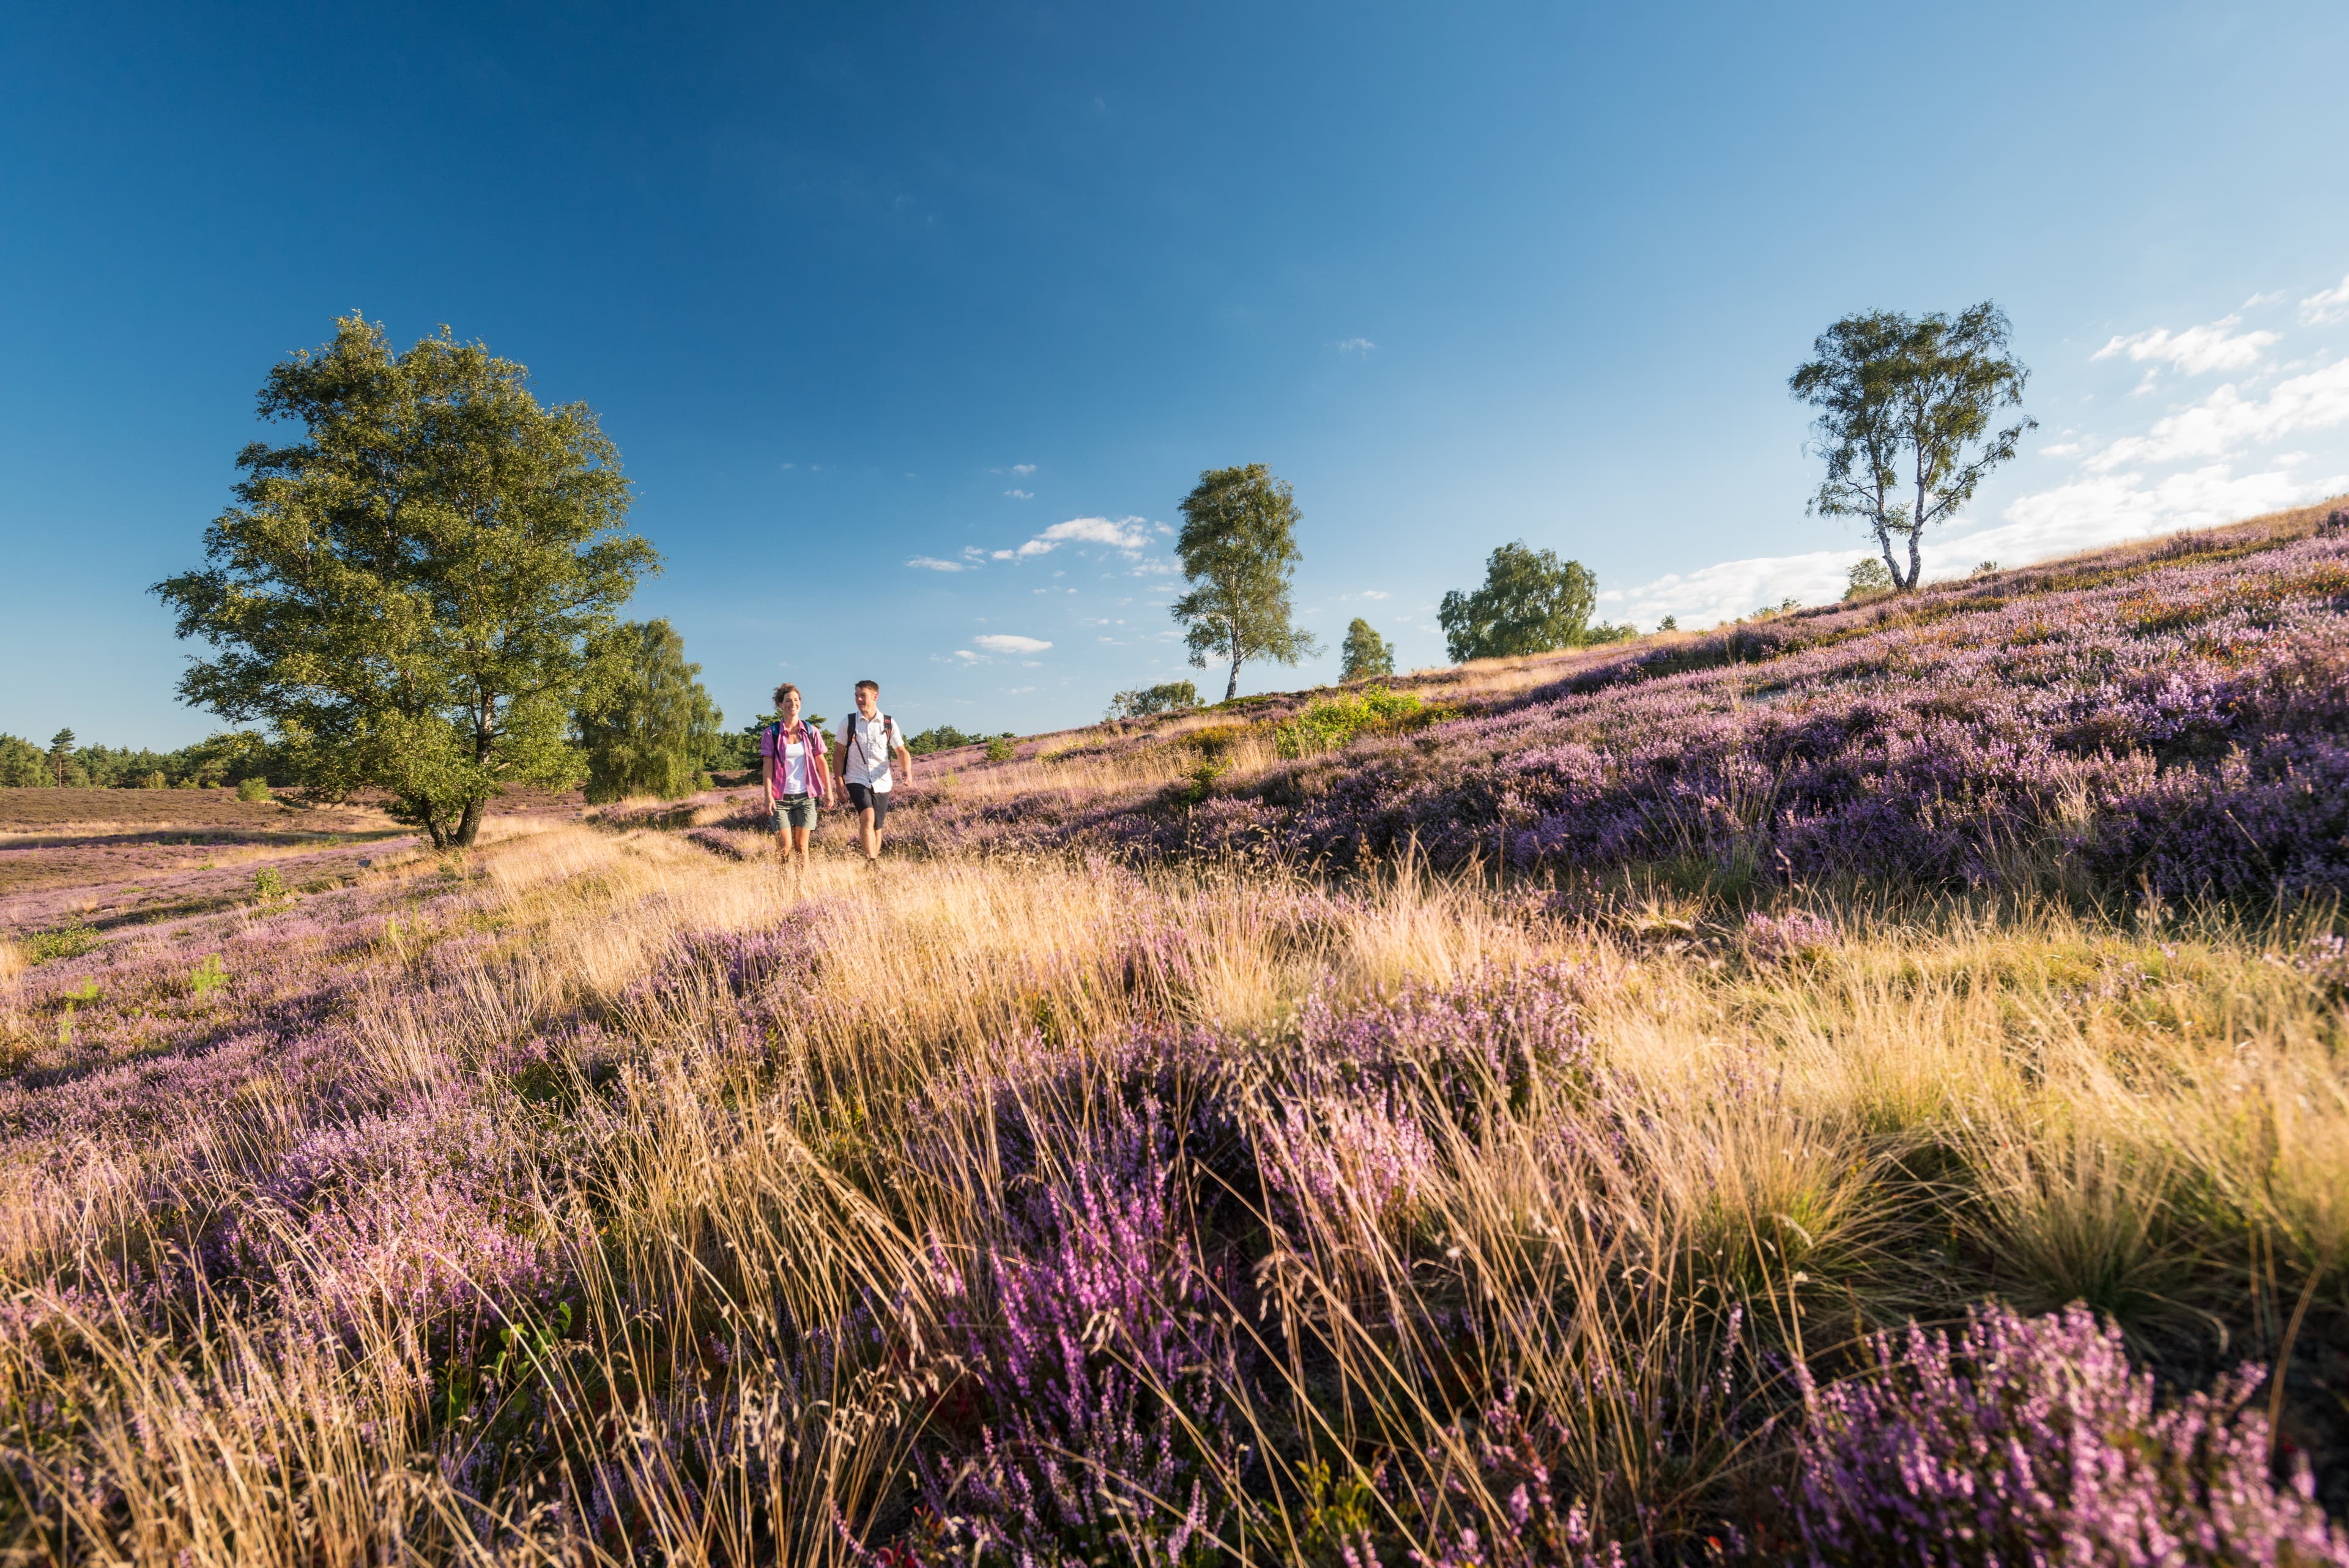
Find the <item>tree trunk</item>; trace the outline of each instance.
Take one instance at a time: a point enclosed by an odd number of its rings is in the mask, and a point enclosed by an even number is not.
[[[455,848],[469,848],[473,846],[481,822],[484,802],[478,797],[467,801],[460,822],[453,836]]]
[[[1888,574],[1896,590],[1904,589],[1899,565],[1894,554],[1889,534],[1880,522],[1877,525],[1876,534],[1879,545],[1879,551],[1887,568]]]
[[[1906,590],[1912,591],[1918,587],[1921,576],[1920,547],[1921,525],[1911,528],[1909,538],[1908,581],[1903,586]]]
[[[420,826],[435,851],[445,850],[448,846],[448,834],[429,801],[401,797],[399,804],[407,817]]]

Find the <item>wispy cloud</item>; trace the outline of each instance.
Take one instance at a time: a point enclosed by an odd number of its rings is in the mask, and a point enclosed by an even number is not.
[[[1033,499],[1033,493],[1023,489],[1014,488],[1006,490],[1003,493],[1006,497],[1019,499]]]
[[[998,558],[1009,558],[1012,554],[1024,558],[1044,555],[1066,544],[1092,544],[1132,553],[1143,549],[1150,542],[1144,520],[1136,515],[1116,520],[1098,516],[1073,518],[1053,524],[1019,546],[1016,552],[998,552]]]
[[[1052,647],[1051,641],[1011,634],[986,634],[972,639],[976,646],[989,652],[1009,656],[1037,653]]]
[[[2085,461],[2091,472],[2109,472],[2127,465],[2155,464],[2224,456],[2247,445],[2267,443],[2285,435],[2349,425],[2349,358],[2277,383],[2266,397],[2245,397],[2233,383],[2222,385],[2199,402],[2159,420],[2146,435],[2120,438]]]
[[[941,559],[926,556],[917,556],[907,560],[905,564],[909,567],[940,572],[954,573],[972,569],[966,561]]]
[[[2233,314],[2216,322],[2176,331],[2161,328],[2113,337],[2091,358],[2098,361],[2123,356],[2134,362],[2169,365],[2184,374],[2198,375],[2218,370],[2242,370],[2257,365],[2266,349],[2282,340],[2279,334],[2265,329],[2236,334],[2230,330],[2240,324],[2241,317]]]
[[[2010,564],[2162,532],[2221,524],[2349,489],[2349,475],[2298,477],[2299,454],[2291,454],[2270,468],[2238,475],[2229,462],[2215,462],[2151,480],[2140,473],[2091,473],[2018,499],[2004,510],[2002,524],[1958,537],[1928,556],[1954,567],[1966,564],[1959,557],[1994,558]]]
[[[1016,463],[1011,466],[1010,472],[1015,475],[1023,476],[1031,474],[1037,471],[1037,465],[1033,463]]]
[[[1355,337],[1340,340],[1334,346],[1339,352],[1353,354],[1364,358],[1378,346],[1365,337]]]
[[[1839,596],[1847,586],[1848,567],[1862,551],[1843,549],[1720,563],[1685,574],[1670,574],[1623,592],[1618,601],[1634,625],[1651,630],[1668,614],[1691,627],[1711,625],[1791,597],[1811,604]]]
[[[2349,320],[2349,275],[2345,275],[2339,286],[2304,298],[2299,303],[2302,318],[2313,325],[2333,325]]]

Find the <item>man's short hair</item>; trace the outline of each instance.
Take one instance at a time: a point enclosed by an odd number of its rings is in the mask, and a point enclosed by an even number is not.
[[[854,691],[860,692],[869,690],[877,696],[880,689],[877,682],[869,679],[855,681]]]
[[[800,690],[794,683],[785,682],[775,688],[772,693],[772,701],[777,711],[781,709],[787,695],[795,696],[800,694]]]

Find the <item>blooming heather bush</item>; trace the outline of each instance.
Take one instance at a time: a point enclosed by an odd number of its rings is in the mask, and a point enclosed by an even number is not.
[[[1240,1373],[1210,1279],[1183,1211],[1170,1133],[1154,1101],[1044,1182],[1006,1228],[1006,1236],[965,1267],[939,1252],[933,1267],[947,1303],[947,1334],[967,1360],[967,1389],[981,1417],[977,1449],[957,1477],[927,1464],[924,1490],[951,1539],[979,1560],[1053,1564],[1104,1559],[1172,1564],[1197,1556],[1220,1511],[1210,1507],[1206,1465],[1227,1474],[1247,1465],[1249,1451],[1234,1432],[1225,1401]]]
[[[2338,934],[2323,933],[2309,937],[2289,961],[2292,967],[2334,997],[2349,994],[2349,942]]]
[[[1742,932],[1748,954],[1762,962],[1777,962],[1815,953],[1834,946],[1838,937],[1833,923],[1803,910],[1775,917],[1759,911],[1747,915]]]
[[[1479,859],[1578,874],[1635,862],[1668,862],[1735,883],[1853,877],[1914,884],[2236,898],[2349,889],[2349,542],[2325,538],[2215,559],[2195,555],[2072,578],[2024,572],[1892,612],[1867,605],[1733,630],[1700,643],[1630,649],[1558,682],[1409,737],[1359,741],[1344,757],[1294,760],[1250,780],[1224,779],[1204,802],[1179,789],[1077,800],[1050,791],[998,801],[908,800],[906,833],[934,847],[1010,848],[1075,843],[1143,857],[1267,849],[1342,866],[1413,847],[1441,867]]]
[[[2269,1477],[2267,1421],[2253,1410],[2235,1411],[2261,1379],[2249,1367],[2210,1393],[2158,1409],[2151,1376],[2130,1366],[2117,1327],[2101,1327],[2085,1307],[2028,1320],[1994,1306],[1975,1310],[1957,1340],[1915,1327],[1870,1338],[1865,1376],[1821,1388],[1798,1366],[1807,1413],[1793,1501],[1799,1533],[1813,1564],[2053,1565],[2349,1565],[2349,1539],[2316,1507],[2305,1461],[2281,1489]]]
[[[1260,1137],[1257,1162],[1277,1216],[1298,1227],[1309,1222],[1308,1216],[1331,1216],[1361,1240],[1374,1244],[1379,1235],[1409,1220],[1436,1184],[1440,1156],[1425,1130],[1394,1089],[1285,1103]]]
[[[1522,1103],[1538,1081],[1579,1090],[1593,1082],[1594,1054],[1582,1027],[1578,994],[1584,975],[1578,966],[1560,962],[1516,971],[1484,971],[1445,985],[1407,984],[1392,1000],[1361,1008],[1340,1010],[1321,993],[1309,998],[1300,1011],[1296,1068],[1309,1087],[1336,1090],[1361,1085],[1376,1088],[1424,1081],[1432,1088],[1429,1102],[1456,1106],[1470,1116],[1494,1098]]]

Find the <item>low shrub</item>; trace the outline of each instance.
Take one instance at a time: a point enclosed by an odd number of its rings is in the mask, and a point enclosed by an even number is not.
[[[80,916],[75,916],[63,927],[32,935],[23,945],[25,960],[29,964],[37,964],[53,960],[70,959],[88,952],[98,943],[98,935]]]
[[[1933,1563],[1963,1568],[2026,1563],[2349,1565],[2349,1536],[2325,1520],[2304,1459],[2281,1489],[2270,1478],[2270,1430],[2263,1414],[2239,1408],[2264,1378],[2248,1366],[2209,1392],[2158,1409],[2152,1376],[2131,1367],[2117,1327],[2101,1325],[2085,1306],[2027,1320],[1996,1305],[1973,1310],[1958,1338],[1917,1328],[1870,1337],[1864,1376],[1821,1388],[1797,1366],[1807,1417],[1792,1502],[1795,1521],[1813,1564]]]
[[[1375,687],[1360,692],[1349,692],[1310,702],[1298,716],[1275,729],[1276,749],[1283,757],[1304,757],[1342,750],[1361,734],[1394,732],[1423,713],[1424,706],[1418,694]]]

